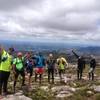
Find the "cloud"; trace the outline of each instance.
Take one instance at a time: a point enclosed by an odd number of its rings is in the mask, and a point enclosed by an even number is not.
[[[79,41],[87,42],[86,39],[87,41],[92,43],[98,41],[100,41],[100,34],[99,36],[100,30],[100,1],[98,0],[53,0],[9,0],[9,2],[6,0],[0,0],[0,38],[2,38],[4,37],[8,39],[24,39],[35,40],[37,39],[41,41],[43,40],[50,41],[67,41],[65,42],[71,41],[75,42],[76,41],[81,42]]]
[[[27,6],[28,5],[29,6],[32,3],[33,6],[36,4],[40,2],[40,0],[20,0],[20,1],[19,0],[9,0],[8,2],[7,0],[0,0],[0,9],[1,11],[15,11],[16,9],[19,9],[20,7]],[[41,1],[42,1],[42,0]]]

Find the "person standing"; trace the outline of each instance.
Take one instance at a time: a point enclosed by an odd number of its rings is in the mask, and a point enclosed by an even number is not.
[[[21,52],[19,52],[18,51],[17,56],[14,60],[13,62],[13,66],[14,78],[15,78],[14,81],[14,87],[13,85],[14,89],[14,94],[15,92],[15,90],[16,82],[18,78],[19,74],[21,75],[23,79],[22,82],[22,86],[26,85],[24,84],[25,82],[25,77],[24,64],[24,58]]]
[[[39,82],[41,85],[42,76],[44,72],[44,68],[45,64],[46,64],[45,59],[41,53],[37,54],[39,55],[34,56],[33,60],[34,58],[35,60],[35,83],[37,80],[37,75],[39,75]]]
[[[77,76],[78,80],[81,80],[82,78],[83,71],[85,67],[85,61],[83,57],[84,56],[79,56],[72,50],[73,53],[78,60],[77,67]]]
[[[69,65],[68,64],[65,58],[61,56],[61,58],[60,56],[57,60],[58,68],[60,79],[61,82],[63,78],[64,78],[65,68],[65,67]]]
[[[4,50],[2,46],[0,46],[0,94],[2,98],[2,94],[5,95],[7,95],[8,91],[7,90],[8,79],[10,74],[11,68],[12,57],[9,53]],[[10,53],[12,52],[10,51],[9,51]],[[2,90],[3,87],[3,92]]]
[[[52,78],[52,83],[54,83],[54,73],[56,60],[54,59],[53,54],[49,54],[49,56],[47,60],[48,73],[48,81],[50,84],[50,75]]]
[[[31,80],[32,82],[31,78],[33,74],[34,61],[33,60],[31,56],[31,53],[29,52],[28,51],[25,62],[25,66],[26,72],[28,76],[28,85],[30,88],[31,84]]]
[[[94,72],[96,65],[96,61],[94,56],[92,54],[91,56],[90,64],[89,75],[89,81],[92,77],[92,80],[94,80]]]

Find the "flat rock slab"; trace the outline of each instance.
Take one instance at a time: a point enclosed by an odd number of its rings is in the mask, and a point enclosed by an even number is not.
[[[95,86],[93,87],[95,92],[100,92],[100,84],[99,86]]]
[[[76,89],[69,86],[56,86],[51,89],[53,91],[51,92],[55,92],[66,91],[75,92],[76,90]]]
[[[19,96],[13,95],[8,95],[8,96],[2,99],[3,100],[32,100],[32,99],[27,97],[23,95]]]
[[[74,94],[68,91],[61,91],[55,96],[57,100],[64,100],[70,96],[72,96]]]
[[[64,93],[66,94],[61,94],[59,93],[56,97],[57,100],[60,99],[60,100],[68,97],[74,95],[71,93],[66,93],[68,94]]]

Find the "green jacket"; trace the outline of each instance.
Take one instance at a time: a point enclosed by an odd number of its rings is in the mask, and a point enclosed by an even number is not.
[[[16,67],[16,69],[20,71],[21,70],[24,68],[24,58],[23,56],[20,60],[18,57],[14,59],[13,63]]]

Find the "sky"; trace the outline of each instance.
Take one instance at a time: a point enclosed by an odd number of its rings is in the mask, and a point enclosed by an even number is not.
[[[50,42],[60,42],[71,43],[90,44],[99,45],[100,39],[100,0],[0,0],[0,39],[7,40],[14,40],[18,41],[22,40],[29,41],[38,41],[43,42],[41,41]]]

